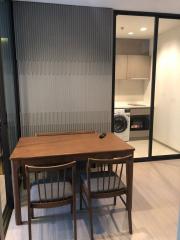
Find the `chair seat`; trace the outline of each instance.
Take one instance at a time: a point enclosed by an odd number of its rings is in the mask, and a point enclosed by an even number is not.
[[[59,182],[59,188],[58,186],[58,182],[46,183],[40,183],[39,185],[39,189],[38,191],[38,184],[33,184],[30,191],[31,202],[35,202],[34,203],[38,202],[42,201],[40,202],[52,201],[61,200],[61,199],[70,197],[73,195],[72,191],[72,187],[71,183],[66,181],[65,184],[65,189],[64,186],[64,182]],[[41,199],[39,199],[39,191],[40,190],[40,193]],[[63,194],[63,190],[64,192],[64,197]],[[52,194],[53,192],[53,196]],[[59,192],[59,196],[58,194]]]
[[[122,181],[117,174],[113,172],[109,173],[108,171],[103,171],[105,172],[93,172],[91,173],[90,184],[91,192],[105,192],[122,190],[126,190],[126,186]],[[84,173],[80,175],[84,185],[88,188],[87,176],[86,173]]]

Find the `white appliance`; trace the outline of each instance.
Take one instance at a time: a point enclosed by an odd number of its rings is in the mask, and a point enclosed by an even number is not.
[[[129,141],[130,131],[130,109],[114,109],[114,133],[123,140],[125,141]]]

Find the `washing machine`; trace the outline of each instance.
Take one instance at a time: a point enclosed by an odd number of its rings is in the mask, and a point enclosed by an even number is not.
[[[123,140],[125,141],[129,141],[130,131],[130,109],[115,109],[114,112],[114,133]]]

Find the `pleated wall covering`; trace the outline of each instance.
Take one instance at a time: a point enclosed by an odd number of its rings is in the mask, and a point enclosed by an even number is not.
[[[110,131],[111,121],[112,70],[112,41],[113,37],[112,24],[112,9],[107,9],[72,6],[42,3],[20,2],[13,2],[14,14],[16,42],[17,58],[19,77],[20,95],[22,136],[33,135],[37,132],[60,131],[76,131],[83,130]]]

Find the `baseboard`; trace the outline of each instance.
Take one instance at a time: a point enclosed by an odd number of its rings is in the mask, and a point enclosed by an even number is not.
[[[153,141],[154,141],[172,150],[173,151],[178,152],[176,153],[180,153],[180,151],[174,148],[173,148],[170,146],[154,138],[153,137]]]

